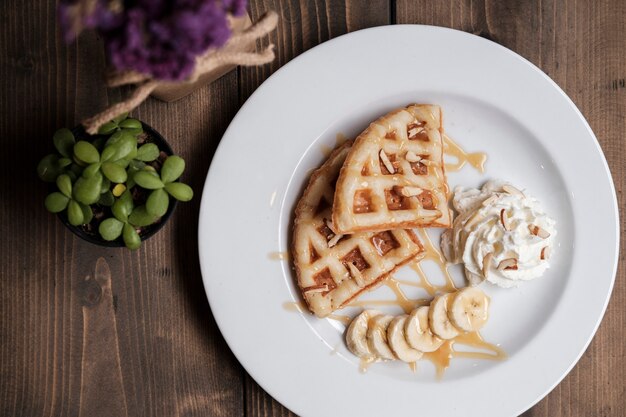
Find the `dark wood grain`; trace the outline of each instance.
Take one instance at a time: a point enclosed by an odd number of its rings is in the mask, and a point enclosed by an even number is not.
[[[278,30],[270,38],[277,46],[278,60],[268,66],[241,69],[173,104],[150,99],[137,110],[135,115],[158,129],[187,161],[186,179],[197,193],[192,203],[180,204],[168,226],[136,252],[95,247],[76,238],[42,207],[46,188],[35,176],[35,164],[50,148],[51,132],[62,126],[70,126],[119,98],[125,91],[105,89],[99,74],[105,60],[96,35],[87,34],[77,43],[66,47],[56,36],[54,1],[4,0],[0,6],[0,134],[4,150],[0,154],[0,229],[3,237],[0,241],[0,416],[76,416],[81,415],[176,416],[289,416],[294,415],[264,392],[241,368],[224,342],[211,315],[202,286],[197,257],[196,233],[200,194],[211,157],[222,134],[239,107],[269,75],[296,56],[322,42],[353,30],[391,23],[419,23],[451,27],[483,36],[518,52],[551,76],[577,104],[595,131],[612,169],[621,212],[625,206],[626,115],[626,3],[620,0],[438,1],[333,1],[262,0],[249,2],[252,19],[272,8],[282,16]],[[624,269],[620,267],[613,296],[599,331],[577,366],[548,396],[524,415],[532,416],[626,416],[625,363],[626,286]],[[96,279],[97,262],[108,264],[110,279]],[[105,408],[93,403],[98,396],[110,402]],[[104,378],[98,371],[103,367],[111,368]]]

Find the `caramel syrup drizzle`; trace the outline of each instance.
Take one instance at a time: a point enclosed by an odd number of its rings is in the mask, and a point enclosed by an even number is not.
[[[448,136],[443,133],[443,150],[445,154],[453,156],[457,159],[457,163],[445,163],[445,168],[447,172],[456,172],[461,170],[467,162],[481,173],[484,173],[484,165],[487,159],[487,154],[483,152],[468,153],[459,145]]]

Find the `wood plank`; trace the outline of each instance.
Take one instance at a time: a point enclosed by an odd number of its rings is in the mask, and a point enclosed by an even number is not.
[[[209,310],[199,272],[196,237],[200,194],[209,163],[218,141],[238,108],[236,72],[172,105],[150,99],[134,114],[162,132],[188,163],[184,179],[196,190],[194,201],[179,205],[170,223],[137,252],[93,246],[76,238],[42,207],[47,187],[36,178],[35,168],[39,159],[52,149],[51,136],[56,128],[71,125],[120,97],[120,90],[106,90],[101,79],[103,59],[102,48],[94,34],[83,36],[77,44],[65,46],[56,39],[55,1],[9,0],[1,5],[0,53],[7,58],[0,61],[0,131],[4,149],[0,177],[3,192],[0,228],[4,237],[0,242],[0,415],[23,416],[77,416],[83,395],[93,407],[93,398],[105,398],[107,392],[81,390],[81,379],[90,368],[92,355],[83,350],[84,327],[91,332],[94,321],[83,321],[82,309],[90,297],[103,291],[101,286],[85,285],[85,277],[93,275],[97,259],[103,256],[111,269],[111,296],[116,322],[107,326],[100,348],[118,345],[123,393],[113,390],[116,399],[125,398],[127,416],[163,416],[182,415],[243,416],[243,372],[222,339]],[[89,409],[90,415],[98,415],[98,410]]]
[[[624,2],[610,1],[588,2],[583,0],[489,1],[464,0],[459,2],[441,2],[398,0],[396,10],[397,22],[429,24],[450,27],[481,35],[510,48],[531,61],[555,80],[575,102],[589,122],[600,142],[612,172],[618,196],[619,206],[623,210],[626,202],[624,197],[626,148],[622,135],[626,128],[626,84],[623,77],[626,72],[626,54],[624,50],[626,6]],[[622,265],[619,269],[612,298],[603,322],[593,341],[575,368],[547,397],[524,415],[551,417],[581,415],[626,416],[625,394],[623,381],[626,376],[624,324],[626,320],[626,311],[622,308],[626,298],[626,274]],[[622,221],[621,232],[623,249],[625,227]],[[619,258],[624,261],[624,249]]]
[[[284,1],[263,0],[250,2],[250,11],[253,21],[268,10],[276,10],[281,17],[278,28],[270,37],[269,42],[276,44],[277,60],[270,64],[256,68],[240,68],[240,99],[242,104],[262,82],[283,65],[303,52],[325,41],[349,32],[372,26],[389,24],[391,11],[387,0],[357,0],[343,1],[333,0],[327,1],[317,0],[312,2],[292,0]],[[245,381],[245,402],[246,416],[252,417],[271,416],[295,416],[267,393],[248,375]]]

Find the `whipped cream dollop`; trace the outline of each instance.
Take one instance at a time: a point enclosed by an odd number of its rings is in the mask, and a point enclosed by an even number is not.
[[[508,183],[498,180],[486,182],[481,189],[456,187],[454,191],[453,206],[458,213],[452,228],[445,231],[441,239],[441,248],[448,261],[455,264],[464,263],[465,273],[470,285],[477,285],[485,280],[504,288],[518,286],[521,282],[540,277],[549,266],[549,259],[552,252],[556,234],[555,221],[546,214],[537,200]]]

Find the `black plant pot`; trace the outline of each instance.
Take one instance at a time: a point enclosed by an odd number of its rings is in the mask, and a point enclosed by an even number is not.
[[[125,245],[121,236],[117,239],[112,241],[105,241],[99,234],[97,228],[93,226],[100,223],[94,218],[90,224],[93,230],[89,230],[89,228],[84,226],[74,226],[70,224],[65,210],[57,215],[64,225],[73,233],[80,238],[86,241],[96,245],[108,247],[124,247]],[[140,228],[139,234],[141,241],[145,241],[161,230],[169,219],[176,207],[177,203],[176,199],[171,198],[167,212],[160,218],[158,222],[149,226]],[[173,155],[173,151],[167,141],[163,138],[161,134],[145,123],[141,122],[144,133],[147,134],[146,143],[155,143],[161,151],[165,152],[168,156]],[[86,133],[83,127],[79,125],[71,130],[77,140],[86,140],[90,142],[97,138],[98,135],[92,136]]]

